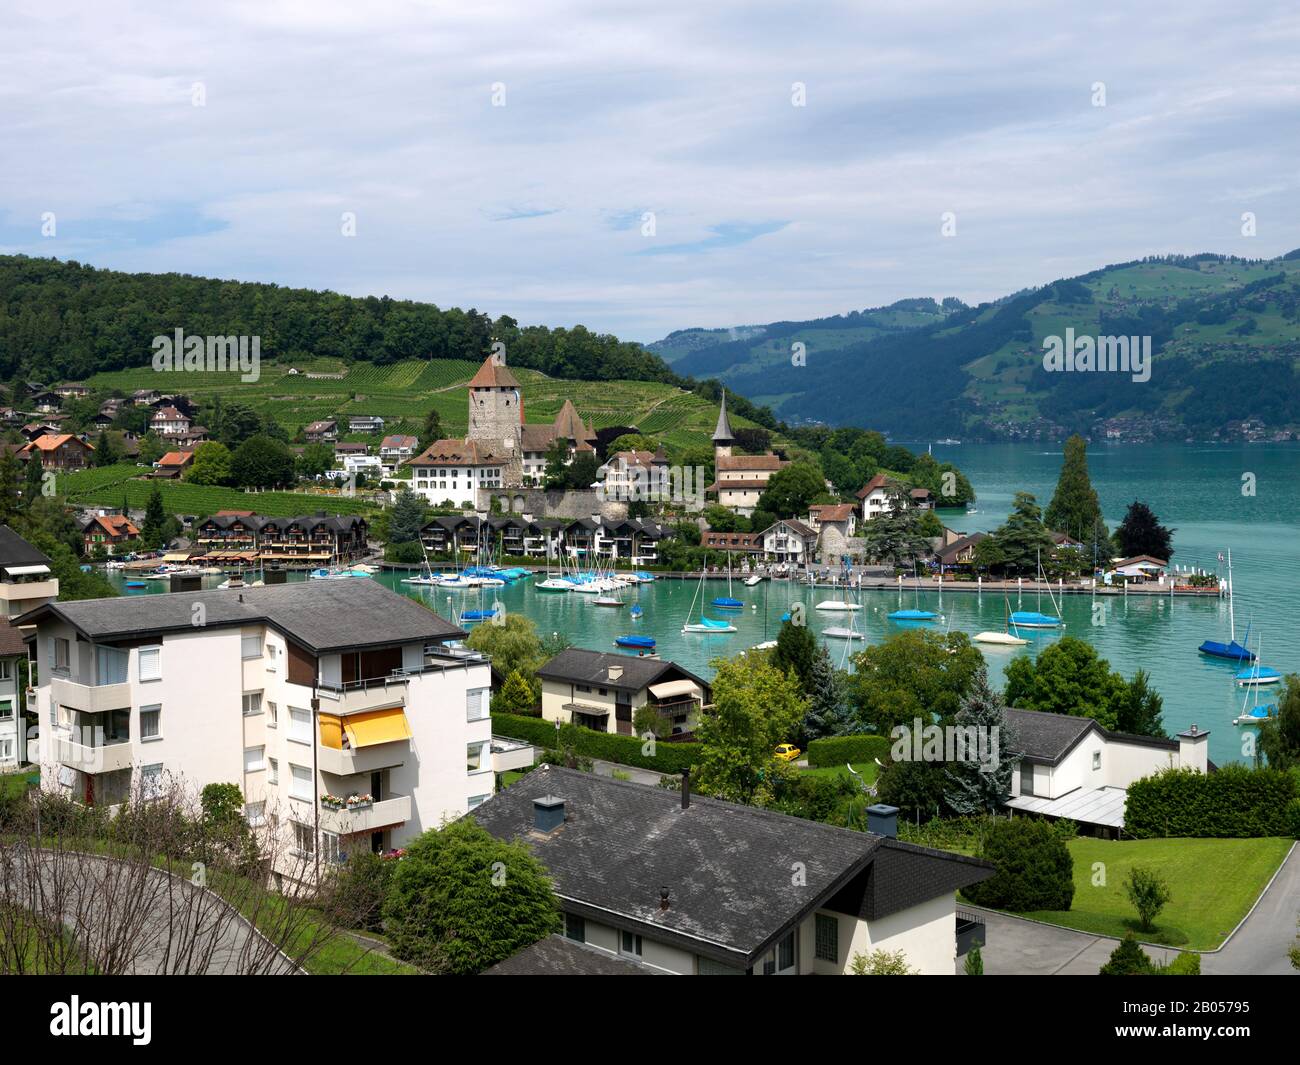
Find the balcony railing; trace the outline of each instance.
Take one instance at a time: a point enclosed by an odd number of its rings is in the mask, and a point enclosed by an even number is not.
[[[986,942],[986,925],[982,915],[967,910],[957,909],[956,914],[955,930],[957,949],[957,956],[965,955],[974,947],[978,946],[982,948]]]
[[[55,704],[90,713],[103,713],[111,710],[128,709],[132,704],[130,682],[92,685],[76,682],[65,676],[54,675],[50,680],[51,698]]]
[[[83,744],[63,735],[55,737],[55,758],[59,763],[75,768],[92,775],[129,768],[133,761],[133,746],[128,740],[97,746]]]
[[[322,772],[343,777],[370,773],[399,765],[410,752],[410,739],[404,739],[370,745],[360,748],[332,748],[321,745],[318,750],[318,766]]]
[[[369,832],[406,822],[411,818],[411,796],[392,796],[387,799],[362,807],[335,809],[323,806],[321,812],[321,828],[342,835]]]

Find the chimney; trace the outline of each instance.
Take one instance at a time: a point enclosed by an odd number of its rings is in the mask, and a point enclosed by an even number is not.
[[[682,770],[681,779],[681,808],[684,810],[689,809],[691,796],[690,785],[690,769],[688,767]]]
[[[875,804],[867,808],[868,822],[868,831],[889,838],[897,838],[897,821],[898,807],[883,804]]]
[[[670,908],[670,892],[668,887],[665,885],[660,888],[660,896],[659,909],[664,912]]]
[[[534,799],[534,831],[543,834],[549,834],[562,825],[565,819],[565,802],[563,798],[553,795],[547,795]]]
[[[613,682],[618,681],[622,676],[625,668],[621,665],[611,664],[607,668],[608,681]]]
[[[1194,769],[1202,773],[1208,772],[1208,741],[1209,731],[1200,731],[1194,722],[1187,730],[1178,734],[1179,748],[1179,767]]]

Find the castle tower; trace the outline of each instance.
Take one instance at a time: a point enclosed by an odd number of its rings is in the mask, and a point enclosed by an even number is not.
[[[522,398],[519,382],[506,366],[503,353],[495,352],[489,355],[469,384],[468,415],[468,439],[482,444],[486,452],[503,460],[503,482],[509,485],[522,483]]]
[[[716,428],[712,438],[715,449],[715,461],[720,458],[729,458],[732,454],[732,446],[735,440],[727,414],[725,389],[723,389],[719,416]]]

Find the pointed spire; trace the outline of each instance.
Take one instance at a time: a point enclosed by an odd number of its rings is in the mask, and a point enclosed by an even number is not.
[[[726,408],[726,393],[724,388],[722,392],[720,412],[716,428],[712,438],[715,445],[720,443],[727,444],[732,443],[735,439],[728,420]]]

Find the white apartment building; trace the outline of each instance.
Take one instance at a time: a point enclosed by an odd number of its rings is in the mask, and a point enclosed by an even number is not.
[[[487,657],[448,645],[465,634],[440,616],[374,582],[360,579],[46,604],[21,620],[36,627],[37,683],[32,706],[39,713],[42,786],[80,802],[113,805],[177,781],[194,791],[211,782],[239,784],[250,824],[270,819],[294,854],[331,860],[358,846],[385,852],[485,802],[495,789],[489,713],[490,665]]]
[[[441,503],[448,500],[455,506],[472,507],[476,505],[476,493],[479,488],[502,488],[504,471],[509,461],[507,457],[489,454],[484,446],[475,441],[441,440],[430,446],[424,453],[408,462],[412,470],[411,488],[431,503]]]
[[[21,631],[0,618],[0,773],[16,770],[26,759],[26,732],[23,716],[20,684],[21,678],[20,663],[27,654]]]

